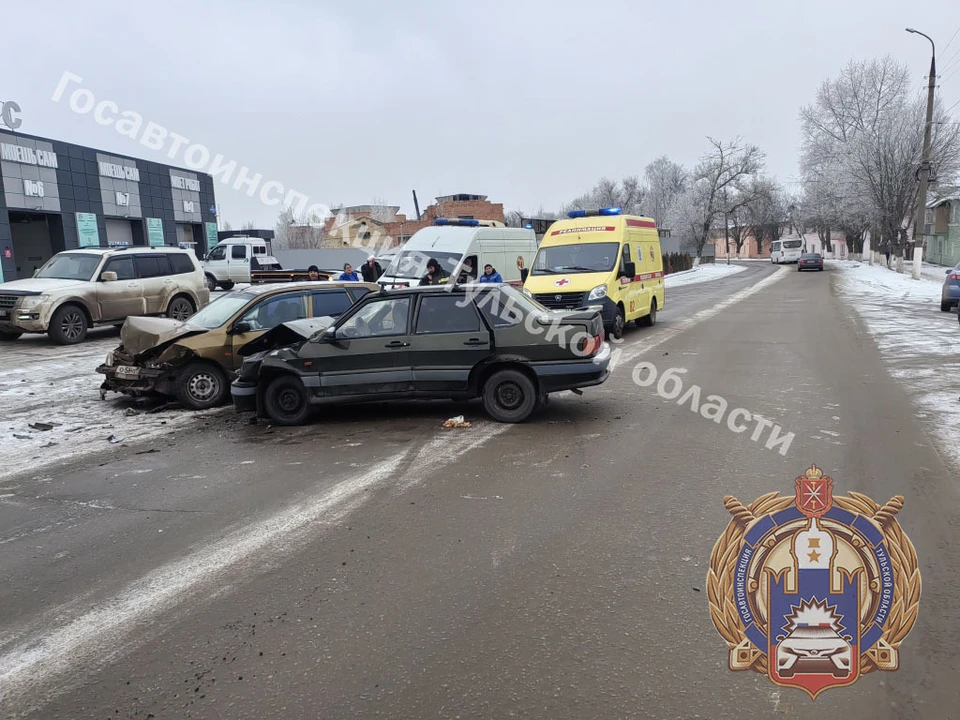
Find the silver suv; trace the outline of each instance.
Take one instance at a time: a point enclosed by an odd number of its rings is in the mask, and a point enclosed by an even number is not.
[[[62,252],[55,255],[29,279],[0,283],[0,340],[14,340],[24,333],[47,333],[54,342],[63,345],[79,343],[85,339],[88,329],[95,325],[121,325],[127,316],[158,315],[184,320],[210,301],[202,267],[193,252],[176,248],[129,247],[120,249],[81,249]]]

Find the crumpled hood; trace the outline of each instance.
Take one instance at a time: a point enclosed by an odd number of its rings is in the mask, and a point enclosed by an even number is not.
[[[31,294],[39,294],[47,292],[60,290],[74,286],[86,285],[85,281],[51,278],[29,278],[0,283],[0,294],[10,291],[14,294],[20,295]]]
[[[193,326],[188,323],[166,318],[138,316],[132,316],[127,318],[121,329],[121,342],[124,350],[135,356],[177,338],[209,332],[205,329]]]
[[[334,324],[335,319],[328,316],[301,319],[280,324],[264,334],[241,347],[238,352],[239,356],[246,357],[277,348],[291,345],[309,338]]]

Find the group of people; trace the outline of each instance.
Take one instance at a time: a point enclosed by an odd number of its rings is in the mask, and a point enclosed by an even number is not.
[[[383,274],[383,268],[372,254],[361,267],[359,274],[355,271],[350,263],[345,263],[343,267],[343,271],[336,279],[340,281],[360,281],[361,276],[364,282],[376,282]],[[308,276],[311,281],[316,281],[320,280],[320,269],[315,265],[311,265],[308,269]]]
[[[419,283],[420,286],[426,286],[443,284],[448,281],[448,275],[439,262],[435,258],[430,258],[427,263],[426,273],[422,277]],[[502,278],[492,265],[486,264],[483,272],[478,281],[482,283],[503,283]],[[464,262],[461,278],[469,282],[475,278],[472,261],[469,257]]]
[[[359,274],[349,262],[344,264],[342,273],[337,277],[337,281],[353,281],[376,282],[383,274],[383,269],[372,254],[361,267]],[[426,286],[443,284],[448,281],[448,275],[439,262],[434,258],[429,258],[426,270],[419,283],[420,286]],[[479,278],[479,283],[503,283],[502,277],[491,264],[485,264],[483,273]],[[464,263],[462,276],[466,276],[468,282],[474,279],[472,260],[468,258]],[[320,281],[320,269],[315,265],[311,265],[308,269],[308,276],[311,281]]]

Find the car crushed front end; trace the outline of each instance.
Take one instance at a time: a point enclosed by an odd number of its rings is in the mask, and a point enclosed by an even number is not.
[[[103,364],[97,367],[96,371],[105,376],[100,388],[102,399],[109,392],[136,397],[173,395],[178,371],[196,356],[195,352],[177,341],[209,332],[205,329],[194,327],[188,323],[162,318],[134,316],[127,319],[121,330],[121,345],[108,353]]]

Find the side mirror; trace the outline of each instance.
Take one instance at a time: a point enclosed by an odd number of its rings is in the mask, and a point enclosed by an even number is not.
[[[623,275],[632,278],[636,276],[636,264],[632,262],[628,262],[624,264],[624,271]]]
[[[520,272],[521,282],[525,282],[529,274],[529,270],[526,268],[520,268]]]
[[[232,330],[232,334],[244,334],[250,332],[252,328],[249,322],[238,322],[233,326]]]
[[[110,271],[106,271],[101,274],[100,279],[104,282],[113,282],[117,281],[118,277],[116,272]]]
[[[34,271],[33,276],[34,277],[38,277],[40,270],[38,269]]]
[[[952,271],[951,269],[947,269],[944,273],[949,275]]]

